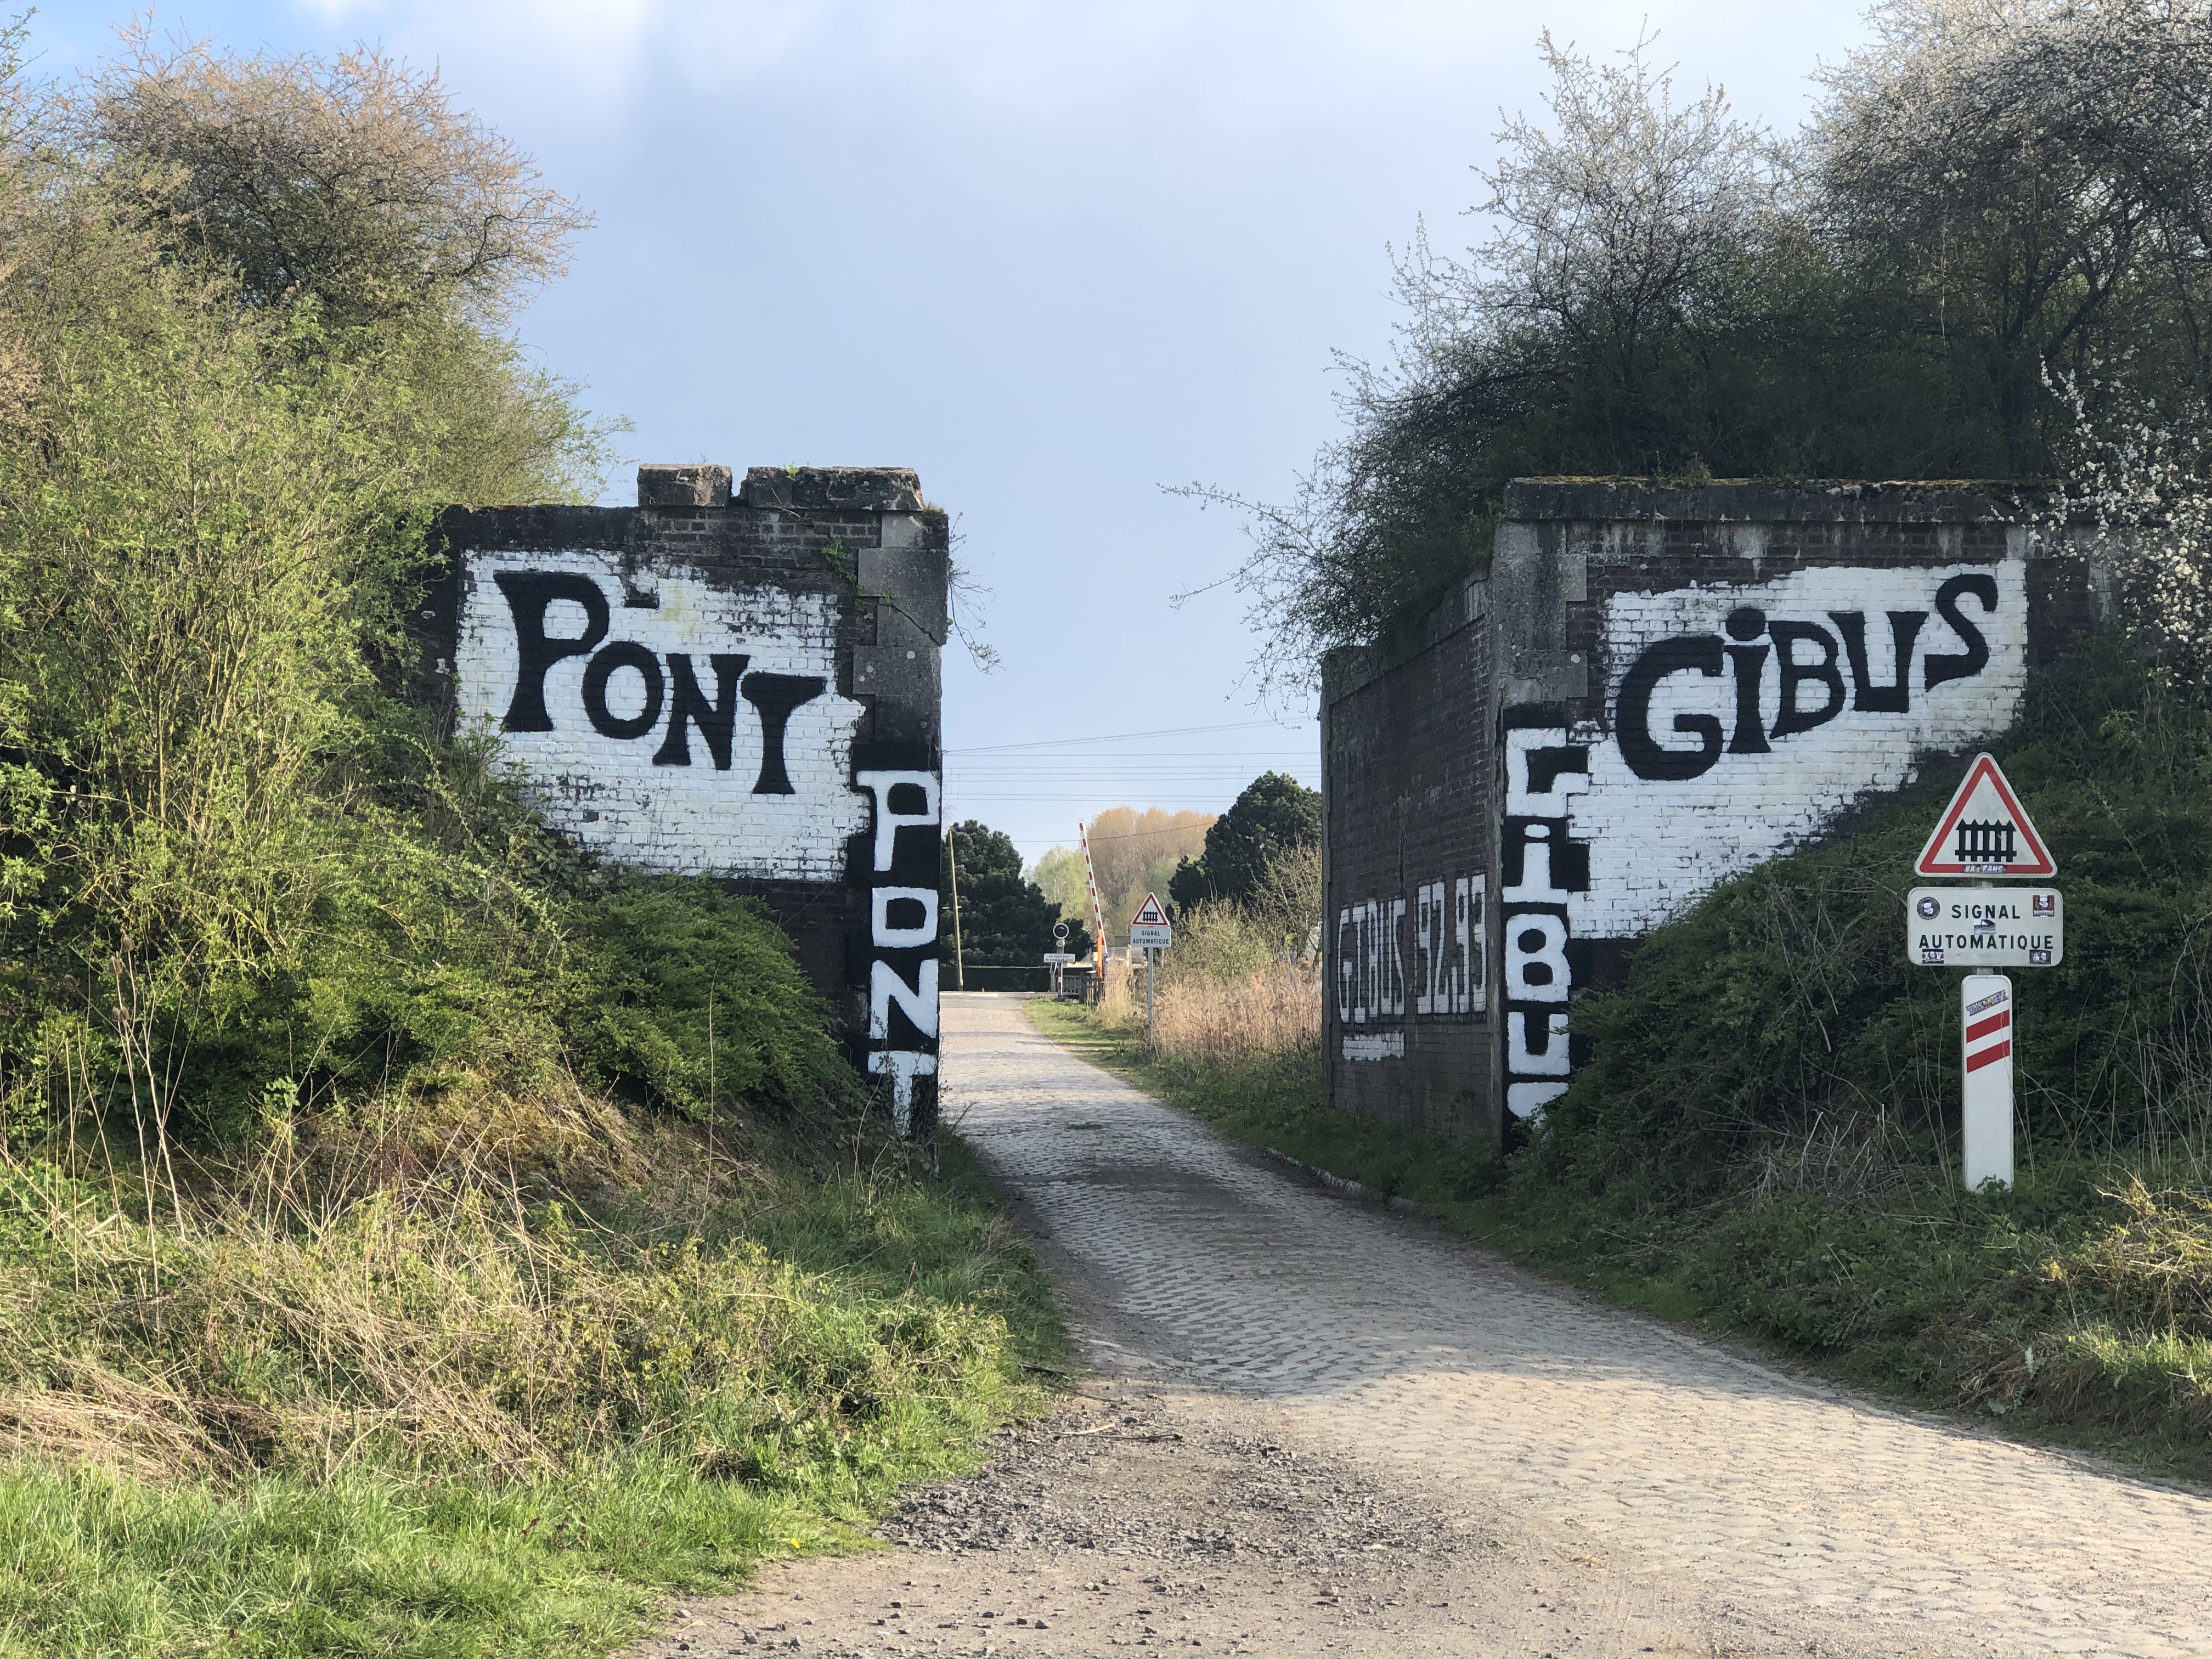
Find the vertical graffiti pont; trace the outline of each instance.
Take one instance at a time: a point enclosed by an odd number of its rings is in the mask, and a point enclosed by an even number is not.
[[[859,769],[854,781],[873,803],[873,827],[869,841],[871,933],[867,981],[867,1070],[890,1080],[894,1118],[900,1134],[908,1133],[915,1120],[933,1117],[939,1031],[939,890],[936,881],[941,854],[941,781],[932,770]]]
[[[939,1029],[938,868],[941,846],[941,651],[948,624],[950,520],[907,468],[751,467],[737,484],[728,466],[690,463],[640,466],[635,507],[449,507],[429,532],[438,570],[410,617],[409,694],[456,733],[487,736],[551,828],[610,865],[707,878],[753,902],[782,929],[854,1067],[874,1075],[904,1129],[925,1133],[934,1117]]]

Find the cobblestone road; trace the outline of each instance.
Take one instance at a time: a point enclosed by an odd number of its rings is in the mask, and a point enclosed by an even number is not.
[[[945,998],[945,1109],[1044,1237],[1093,1351],[1105,1367],[1278,1401],[1309,1430],[1510,1505],[1528,1527],[1602,1541],[1612,1571],[1768,1608],[1784,1624],[1867,1634],[1887,1624],[1903,1649],[1964,1653],[2212,1654],[2212,1504],[1942,1424],[1890,1413],[1778,1374],[1655,1322],[1595,1307],[1469,1248],[1419,1219],[1331,1196],[1206,1131],[1036,1034],[1014,998]]]

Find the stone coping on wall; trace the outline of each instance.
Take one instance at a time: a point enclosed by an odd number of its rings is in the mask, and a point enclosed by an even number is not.
[[[797,511],[854,511],[899,513],[922,511],[927,506],[915,471],[899,467],[749,467],[737,495],[738,505]]]
[[[2024,522],[2047,511],[2056,487],[2043,480],[1798,480],[1721,479],[1696,483],[1651,477],[1537,477],[1515,479],[1505,486],[1503,518],[1505,523],[1856,524],[1956,525]],[[1330,650],[1322,663],[1323,701],[1334,702],[1419,656],[1485,614],[1488,577],[1481,573],[1466,579],[1422,618],[1376,641]]]
[[[1633,477],[1530,477],[1513,481],[1505,487],[1503,516],[1509,521],[1665,521],[1697,523],[1880,523],[1953,524],[2024,521],[2047,509],[2056,493],[2051,483],[2035,480],[1716,480],[1701,483]]]

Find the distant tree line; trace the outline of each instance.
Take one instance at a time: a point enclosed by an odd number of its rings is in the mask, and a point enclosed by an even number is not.
[[[1177,908],[1185,909],[1212,901],[1249,905],[1271,886],[1278,866],[1287,853],[1320,845],[1322,821],[1322,796],[1285,774],[1269,770],[1246,787],[1231,807],[1207,829],[1203,853],[1196,859],[1182,859],[1170,883],[1170,896]]]
[[[1146,890],[1155,891],[1180,913],[1217,901],[1273,912],[1283,908],[1282,888],[1296,855],[1319,848],[1322,797],[1287,775],[1271,771],[1253,781],[1222,815],[1118,808],[1097,816],[1103,831],[1093,848],[1111,939],[1121,938]],[[951,826],[940,879],[941,928],[948,947],[952,937],[957,860],[961,958],[970,966],[1035,965],[1042,952],[1054,949],[1053,925],[1064,919],[1071,930],[1064,949],[1082,957],[1094,950],[1089,891],[1080,852],[1063,847],[1050,849],[1027,875],[1012,838],[971,819]],[[1203,840],[1196,852],[1158,850],[1158,841],[1186,848]]]

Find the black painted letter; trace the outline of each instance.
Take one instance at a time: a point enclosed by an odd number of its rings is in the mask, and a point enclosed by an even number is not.
[[[1984,572],[1952,576],[1939,586],[1936,603],[1938,614],[1955,630],[1966,649],[1962,653],[1929,654],[1924,660],[1924,688],[1930,690],[1945,682],[1977,674],[1988,664],[1990,654],[1988,644],[1979,628],[1962,614],[1959,602],[1962,595],[1971,593],[1980,599],[1984,613],[1994,614],[1999,600],[1996,578]]]
[[[498,572],[493,579],[509,604],[517,640],[517,683],[502,726],[507,731],[548,732],[555,729],[544,702],[544,681],[550,666],[564,658],[588,653],[606,635],[609,624],[608,603],[596,582],[583,574],[553,572]],[[586,629],[579,638],[549,638],[544,632],[545,611],[557,599],[580,604],[586,614]]]
[[[758,710],[763,739],[762,763],[753,793],[795,794],[786,765],[785,740],[788,718],[793,709],[822,694],[827,684],[823,678],[756,673],[744,678],[741,695]]]
[[[746,654],[712,653],[708,659],[717,678],[715,702],[708,704],[699,688],[690,653],[671,653],[667,657],[672,695],[668,732],[653,763],[656,765],[690,766],[689,728],[695,721],[709,750],[716,769],[727,770],[731,768],[738,681],[750,660]]]
[[[586,667],[582,687],[582,699],[586,714],[594,729],[605,737],[629,741],[646,734],[658,722],[665,698],[664,678],[658,657],[640,643],[627,641],[611,643],[596,654]],[[625,719],[613,715],[607,704],[606,693],[611,675],[624,667],[635,669],[641,678],[645,694],[644,707],[637,716]]]
[[[1871,684],[1863,612],[1828,612],[1844,638],[1854,686],[1853,709],[1863,712],[1906,713],[1910,708],[1910,668],[1917,635],[1929,612],[1887,611],[1893,634],[1895,663],[1892,684],[1881,687]]]
[[[1818,624],[1778,620],[1768,629],[1775,645],[1779,678],[1779,708],[1769,735],[1779,738],[1810,730],[1836,717],[1844,707],[1845,696],[1834,636]],[[1821,683],[1829,693],[1824,707],[1812,712],[1800,708],[1797,700],[1800,687],[1808,680]],[[1793,647],[1799,641],[1817,642],[1823,654],[1819,662],[1802,664],[1796,659]]]
[[[1656,744],[1650,732],[1650,703],[1659,682],[1672,673],[1694,671],[1707,678],[1718,678],[1723,667],[1723,646],[1718,635],[1694,635],[1662,641],[1648,647],[1631,666],[1623,678],[1616,706],[1616,727],[1622,757],[1635,775],[1650,781],[1684,780],[1698,776],[1716,764],[1722,750],[1721,722],[1713,715],[1677,714],[1672,724],[1675,732],[1698,736],[1701,746],[1692,750],[1668,750]]]

